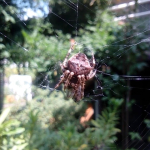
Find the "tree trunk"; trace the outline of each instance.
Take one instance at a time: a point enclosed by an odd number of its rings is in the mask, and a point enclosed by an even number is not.
[[[18,75],[22,75],[21,74],[20,64],[17,64],[17,67]]]
[[[0,61],[0,114],[1,114],[3,106],[4,94],[4,72],[3,63],[4,62]]]
[[[128,137],[129,135],[129,108],[128,106],[130,98],[131,92],[130,88],[129,90],[128,88],[125,100],[123,104],[122,113],[122,148],[123,150],[128,149],[129,141]],[[127,86],[130,87],[130,82],[128,79],[127,84]]]

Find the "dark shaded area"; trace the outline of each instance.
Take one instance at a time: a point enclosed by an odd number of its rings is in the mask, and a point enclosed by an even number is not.
[[[150,79],[147,80],[146,77],[145,78],[145,79],[137,81],[131,81],[131,87],[138,87],[131,90],[131,99],[135,99],[135,102],[132,107],[130,111],[130,115],[129,122],[130,126],[129,128],[129,132],[134,130],[135,132],[139,132],[140,136],[142,137],[141,140],[142,141],[136,142],[138,141],[133,141],[130,145],[130,147],[140,148],[140,150],[142,150],[150,143],[147,141],[149,134],[150,136],[150,131],[147,127],[144,121],[146,119],[150,119],[150,112],[149,114],[150,106],[150,100],[149,102],[150,94],[150,89],[149,87],[150,83]],[[149,76],[150,76],[150,70],[149,68],[150,64],[150,60],[147,61],[148,66],[142,71],[138,74],[142,76]],[[146,148],[149,149],[150,147],[150,146]],[[143,145],[143,146],[140,145],[144,144]]]
[[[89,19],[91,22],[94,21],[96,13],[96,5],[91,6],[87,5],[90,3],[86,2],[87,3],[83,2],[83,0],[78,2],[78,8],[76,7],[77,5],[77,1],[71,2],[67,0],[64,1],[60,1],[54,3],[56,4],[50,4],[50,12],[48,16],[48,18],[49,22],[53,25],[53,29],[59,30],[63,31],[64,34],[68,33],[72,35],[72,36],[76,36],[76,32],[79,31],[80,28],[85,28],[85,25],[89,24]],[[91,8],[88,8],[89,7]]]

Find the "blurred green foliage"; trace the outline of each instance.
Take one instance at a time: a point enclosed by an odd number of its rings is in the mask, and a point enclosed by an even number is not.
[[[43,20],[39,19],[37,22],[37,26],[41,24],[42,24],[41,26],[34,29],[32,33],[30,32],[22,31],[22,33],[26,42],[25,46],[29,51],[27,57],[28,55],[28,59],[26,59],[26,61],[28,60],[29,64],[32,69],[36,69],[37,72],[44,72],[49,71],[49,69],[55,66],[58,62],[64,58],[66,53],[69,48],[68,42],[70,39],[71,38],[70,35],[66,36],[64,36],[60,31],[59,33],[60,37],[58,38],[54,36],[46,36],[42,33],[41,32],[46,29],[48,30],[48,33],[52,33],[51,24],[47,23],[48,24],[43,24]]]
[[[25,143],[25,139],[23,139],[21,135],[25,130],[26,129],[20,126],[20,121],[19,121],[15,119],[6,120],[6,118],[7,118],[10,111],[9,107],[8,109],[5,109],[0,116],[0,149],[3,150],[8,150],[8,149],[12,150],[18,148],[16,149],[22,150],[26,147],[27,143]]]
[[[94,21],[97,14],[97,10],[101,10],[101,13],[104,9],[108,8],[107,7],[110,2],[110,0],[90,0],[92,1],[84,0],[79,0],[81,1],[74,0],[70,1],[52,0],[44,0],[47,1],[49,4],[49,9],[50,13],[49,13],[48,17],[47,17],[52,24],[54,29],[58,30],[62,30],[64,34],[68,33],[72,35],[74,38],[76,35],[76,31],[78,31],[81,29],[86,27],[89,22],[93,22]],[[63,19],[67,20],[68,24],[64,21],[63,20]],[[61,27],[60,24],[60,20],[61,22]],[[78,4],[78,8],[77,6]],[[77,23],[76,21],[77,19]]]
[[[19,55],[19,51],[17,49],[20,49],[18,48],[22,47],[23,39],[21,35],[21,30],[23,22],[21,21],[22,20],[18,21],[17,12],[17,8],[15,4],[10,0],[8,0],[6,4],[5,1],[1,1],[0,4],[0,18],[1,22],[0,33],[0,67],[3,67],[4,63],[2,63],[4,59],[7,59],[9,63],[13,61],[12,57],[13,51],[11,51],[10,46],[14,46],[16,47],[16,51],[14,52],[18,55],[15,56]],[[18,42],[15,41],[18,40]]]
[[[80,117],[84,115],[84,113],[86,106],[86,102],[81,102],[77,104],[71,100],[64,100],[64,96],[63,96],[62,92],[54,92],[49,95],[49,97],[45,96],[48,94],[43,90],[39,89],[38,91],[41,91],[41,98],[37,97],[32,101],[27,104],[28,105],[21,109],[16,107],[12,109],[8,119],[17,119],[21,124],[17,127],[16,125],[14,128],[17,132],[19,128],[25,131],[18,133],[17,140],[15,135],[11,135],[12,141],[16,141],[20,142],[18,146],[27,146],[23,149],[35,150],[33,149],[40,150],[47,150],[51,149],[58,150],[65,150],[76,149],[80,150],[89,149],[89,150],[99,148],[108,149],[106,148],[111,146],[117,140],[116,133],[121,131],[116,127],[118,120],[118,108],[121,104],[120,100],[113,99],[109,109],[105,109],[100,116],[96,121],[93,120],[87,124],[90,126],[85,130],[79,123]],[[6,149],[7,145],[2,144],[3,149]],[[12,149],[13,147],[10,143],[9,147]],[[8,136],[4,138],[6,138],[6,142],[8,140]],[[16,150],[20,148],[16,146]],[[20,141],[25,141],[23,143]]]

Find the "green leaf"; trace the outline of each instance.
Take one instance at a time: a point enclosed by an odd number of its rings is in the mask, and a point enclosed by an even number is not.
[[[10,111],[10,108],[8,108],[4,110],[0,116],[0,126],[2,124],[8,115]]]
[[[12,131],[11,131],[5,133],[4,131],[4,135],[10,136],[14,135],[19,134],[25,131],[25,129],[20,127],[18,128],[17,128]]]
[[[136,140],[134,139],[141,140],[141,135],[140,137],[139,133],[135,132],[130,132],[129,135],[131,136],[131,140]]]

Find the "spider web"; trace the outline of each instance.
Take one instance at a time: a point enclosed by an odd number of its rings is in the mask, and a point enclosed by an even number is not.
[[[134,147],[140,150],[147,150],[150,148],[150,144],[146,141],[145,141],[150,131],[150,129],[147,129],[144,124],[144,120],[149,118],[150,113],[149,109],[150,107],[150,103],[145,103],[147,104],[142,103],[142,99],[147,99],[150,94],[150,88],[149,84],[150,76],[150,72],[145,76],[141,75],[143,74],[135,75],[119,74],[118,71],[111,73],[110,67],[111,63],[116,62],[119,64],[122,57],[130,52],[132,47],[139,45],[144,42],[150,43],[150,39],[149,35],[145,38],[141,39],[134,44],[134,39],[139,37],[145,33],[149,33],[150,29],[149,30],[150,21],[149,23],[150,18],[147,15],[141,23],[135,23],[135,28],[139,28],[145,24],[145,26],[142,31],[132,36],[126,37],[122,40],[120,40],[110,45],[104,45],[101,47],[105,48],[106,53],[101,60],[96,60],[96,66],[95,68],[97,72],[95,76],[96,88],[89,91],[85,93],[85,97],[84,101],[93,101],[98,100],[103,97],[104,101],[107,99],[108,92],[112,94],[113,97],[122,98],[125,97],[118,92],[118,88],[123,88],[125,92],[132,90],[132,97],[137,101],[133,101],[132,108],[132,112],[136,112],[137,114],[133,116],[133,118],[129,120],[129,130],[133,132],[139,132],[142,139],[140,142],[139,140],[134,142],[130,139],[128,143],[124,143],[124,145],[128,145],[129,148]],[[89,7],[78,1],[75,3],[70,0],[63,3],[68,6],[67,7],[75,11],[76,16],[74,19],[75,25],[75,37],[78,38],[78,25],[79,23],[78,18],[80,14],[79,9],[78,9],[82,4],[87,11],[93,11]],[[55,87],[50,84],[51,80],[49,75],[41,74],[42,75],[39,87],[44,89],[48,89],[51,91],[53,91]],[[77,52],[92,53],[92,48],[86,47],[83,41],[77,41]],[[6,36],[5,34],[0,32],[1,36],[6,38],[22,49],[24,52],[25,50],[27,54],[31,52],[26,48],[18,44],[16,40]],[[53,15],[58,18],[63,22],[70,26],[74,27],[71,23],[72,22],[60,17],[57,13],[50,10]],[[110,56],[108,52],[110,47],[117,47],[121,46],[122,48],[117,49],[113,52],[113,56]],[[48,69],[47,72],[54,71],[58,70],[59,66],[59,62],[53,67]],[[71,44],[68,42],[68,47],[66,46],[60,49],[60,53],[62,49],[67,52]],[[126,45],[121,45],[120,43],[125,40],[133,41]],[[18,17],[18,19],[25,27],[26,25],[24,21]],[[124,142],[124,140],[118,142],[113,141],[116,145],[120,145],[121,142]],[[2,1],[7,5],[9,5],[6,1]],[[147,11],[147,10],[143,5],[143,9]],[[61,63],[64,60],[60,60]],[[0,26],[3,28],[3,25]],[[139,95],[136,94],[139,93]]]

